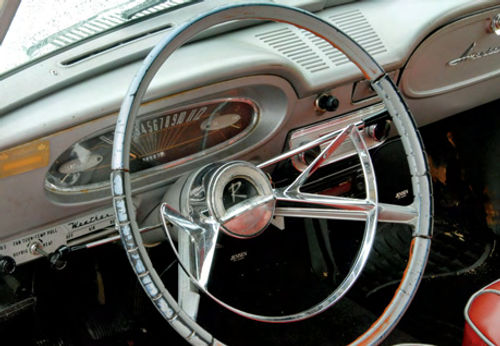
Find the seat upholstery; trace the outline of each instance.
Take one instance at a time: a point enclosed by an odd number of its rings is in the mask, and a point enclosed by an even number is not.
[[[500,345],[500,279],[499,279],[478,291],[471,297],[464,311],[466,320],[464,332],[463,345]]]

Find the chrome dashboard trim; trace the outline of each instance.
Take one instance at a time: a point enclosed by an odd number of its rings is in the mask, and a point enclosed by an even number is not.
[[[362,136],[369,150],[384,143],[384,141],[375,141],[364,131],[361,132],[364,128],[363,120],[368,117],[379,115],[386,111],[386,107],[382,102],[374,105],[363,108],[347,114],[329,119],[322,122],[292,131],[287,144],[289,149],[293,150],[301,146],[305,143],[316,143],[322,149],[327,146],[327,141],[318,143],[315,141],[327,133],[340,133],[345,126],[352,123],[356,125],[360,131],[360,136]],[[356,155],[356,151],[353,147],[345,149],[345,146],[340,146],[344,148],[342,152],[339,150],[323,162],[322,166]],[[301,154],[293,156],[291,159],[293,166],[299,171],[303,171],[307,165],[304,156],[304,151]],[[346,141],[343,145],[349,145],[351,141]]]

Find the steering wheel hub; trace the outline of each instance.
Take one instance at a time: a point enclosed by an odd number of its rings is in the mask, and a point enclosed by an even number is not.
[[[221,225],[221,230],[231,236],[238,238],[248,238],[255,237],[266,229],[272,219],[275,206],[275,199],[270,180],[262,170],[250,163],[242,161],[234,161],[229,163],[219,164],[217,168],[210,170],[202,170],[199,174],[203,175],[200,180],[195,177],[194,181],[203,181],[206,185],[206,208],[211,216]]]

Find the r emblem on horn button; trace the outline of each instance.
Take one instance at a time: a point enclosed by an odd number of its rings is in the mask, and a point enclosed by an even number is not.
[[[247,162],[239,161],[234,161],[220,165],[214,169],[208,170],[203,179],[206,183],[207,208],[209,212],[221,226],[221,230],[230,235],[239,238],[247,238],[256,236],[266,229],[272,219],[275,205],[274,193],[268,177],[257,167]]]
[[[226,209],[228,209],[237,204],[247,199],[254,197],[258,194],[256,189],[249,180],[238,178],[232,181],[224,188],[223,195],[223,204]]]

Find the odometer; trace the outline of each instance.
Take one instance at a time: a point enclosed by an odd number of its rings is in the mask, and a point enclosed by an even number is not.
[[[256,122],[258,114],[257,109],[250,100],[229,100],[215,101],[173,111],[163,111],[140,117],[136,123],[131,144],[130,159],[130,169],[132,173],[142,171],[160,165],[175,165],[180,163],[186,158],[195,158],[231,144],[242,138],[252,129]],[[96,136],[86,138],[67,149],[53,164],[46,177],[46,186],[52,190],[66,191],[91,190],[99,188],[108,183],[110,171],[110,164],[113,140],[113,128]]]

